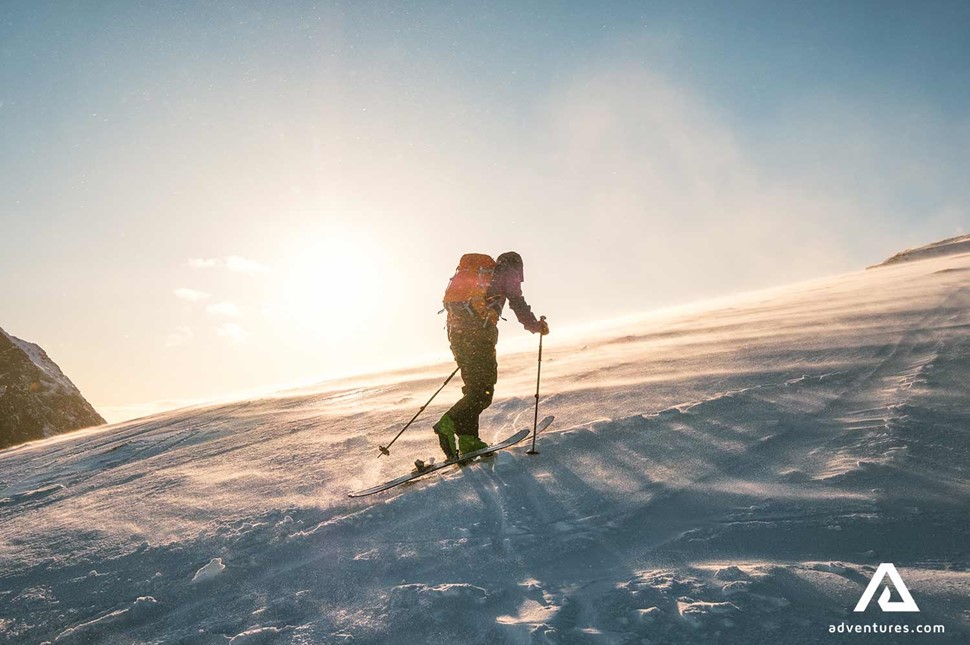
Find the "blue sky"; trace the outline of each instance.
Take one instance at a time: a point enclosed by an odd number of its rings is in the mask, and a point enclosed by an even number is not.
[[[389,364],[446,349],[437,312],[440,293],[461,252],[519,250],[527,261],[526,295],[556,328],[732,292],[861,268],[897,250],[965,232],[970,224],[967,169],[970,165],[970,4],[957,2],[268,3],[6,2],[0,9],[0,210],[6,244],[0,259],[0,327],[43,345],[99,408],[199,397]],[[227,258],[246,258],[250,270],[233,270]],[[524,334],[507,324],[506,337]]]

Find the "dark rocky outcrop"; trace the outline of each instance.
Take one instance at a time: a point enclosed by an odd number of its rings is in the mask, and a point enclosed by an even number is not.
[[[12,336],[0,328],[0,449],[28,441],[87,427],[104,424],[106,422],[83,397],[79,391],[40,347]]]

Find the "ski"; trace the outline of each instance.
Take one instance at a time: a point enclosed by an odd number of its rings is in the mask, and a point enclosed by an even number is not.
[[[430,465],[423,470],[415,471],[370,488],[359,491],[349,493],[349,497],[353,498],[366,496],[387,490],[450,466],[466,463],[479,457],[495,453],[503,449],[508,448],[522,441],[530,435],[531,430],[527,428],[519,431],[505,440],[482,449],[463,455],[456,459],[448,460]],[[554,421],[554,416],[550,415],[544,418],[538,425],[537,432],[544,431]]]

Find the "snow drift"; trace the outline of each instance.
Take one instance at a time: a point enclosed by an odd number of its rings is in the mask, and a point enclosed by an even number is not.
[[[970,253],[970,235],[962,235],[912,249],[908,249],[892,256],[876,267],[943,256]]]
[[[427,426],[405,433],[388,458],[377,459],[377,445],[386,442],[452,369],[443,365],[327,384],[319,388],[202,409],[182,410],[0,452],[0,639],[13,642],[358,643],[822,643],[855,641],[830,630],[840,625],[943,626],[943,635],[881,635],[877,642],[965,642],[970,636],[970,477],[970,403],[970,254],[955,253],[747,295],[624,322],[569,339],[550,335],[545,352],[542,412],[557,415],[555,426],[539,438],[539,457],[514,448],[488,464],[453,469],[381,495],[353,501],[347,493],[404,472],[414,458],[432,455],[435,441]],[[535,356],[527,353],[503,356],[496,400],[483,418],[484,439],[495,440],[531,423]],[[921,612],[885,614],[873,603],[862,614],[851,611],[880,563],[894,563]],[[460,387],[452,384],[426,418],[442,412]]]

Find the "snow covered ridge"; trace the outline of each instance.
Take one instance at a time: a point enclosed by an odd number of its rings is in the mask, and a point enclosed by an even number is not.
[[[443,470],[410,486],[355,501],[346,494],[410,470],[412,460],[433,455],[437,444],[428,425],[460,391],[455,382],[381,460],[377,452],[450,373],[448,364],[338,383],[283,395],[173,412],[0,452],[0,642],[50,643],[689,643],[855,643],[853,626],[879,625],[877,643],[970,643],[970,400],[970,255],[943,256],[794,285],[632,323],[600,335],[566,341],[552,334],[544,346],[541,414],[556,414],[556,424],[538,439],[538,457],[513,448],[486,464]],[[536,355],[530,352],[502,356],[495,402],[482,418],[483,437],[491,443],[531,424]],[[863,612],[854,611],[883,563],[892,563],[920,612],[885,613],[875,592]]]
[[[914,261],[943,256],[970,253],[970,234],[951,238],[913,249],[909,249],[896,254],[881,263],[869,268],[875,268],[903,262]]]
[[[0,333],[4,334],[11,341],[25,353],[33,364],[42,371],[54,388],[64,394],[80,394],[79,390],[63,373],[60,369],[49,357],[43,349],[36,344],[28,342],[5,333],[1,328]]]
[[[104,424],[104,420],[83,397],[73,383],[38,345],[17,338],[0,329],[0,449],[13,445],[85,427]]]

